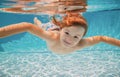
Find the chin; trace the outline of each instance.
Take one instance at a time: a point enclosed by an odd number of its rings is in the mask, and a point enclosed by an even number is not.
[[[67,48],[70,48],[76,46],[71,44],[72,45],[68,44],[65,44],[64,42],[63,46]]]

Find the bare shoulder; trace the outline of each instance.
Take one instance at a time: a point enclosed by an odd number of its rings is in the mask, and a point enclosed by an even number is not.
[[[97,36],[92,36],[94,37],[90,37],[82,39],[81,40],[78,44],[77,47],[77,49],[85,48],[86,47],[92,46],[101,42],[101,37]]]
[[[47,41],[49,43],[53,43],[57,41],[59,41],[59,33],[57,33],[53,31],[45,31],[46,35],[47,38],[48,36],[48,38],[44,40]]]
[[[88,43],[87,39],[81,39],[81,40],[76,47],[76,49],[81,49],[85,47],[86,45],[87,47],[87,41]]]

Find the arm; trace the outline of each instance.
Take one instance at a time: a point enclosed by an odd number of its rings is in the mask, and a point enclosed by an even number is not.
[[[0,38],[6,37],[12,35],[19,33],[28,31],[32,25],[32,24],[24,22],[22,23],[14,24],[10,25],[0,28]]]
[[[103,42],[113,45],[120,47],[120,40],[113,38],[105,36],[95,36],[87,38],[81,40],[79,44],[79,48],[82,47],[82,48],[90,46],[92,46],[101,42]]]
[[[0,28],[0,38],[6,37],[12,35],[19,33],[25,32],[29,32],[43,39],[48,40],[53,39],[54,33],[45,31],[39,27],[32,24],[30,23],[24,22],[22,23],[14,24]]]

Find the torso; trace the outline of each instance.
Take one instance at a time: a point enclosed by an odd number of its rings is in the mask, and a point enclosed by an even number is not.
[[[60,43],[60,38],[56,38],[58,39],[56,39],[52,41],[51,40],[49,41],[48,39],[47,43],[49,50],[50,50],[55,53],[61,54],[65,54],[73,52],[77,50],[77,47],[67,48],[63,47]],[[59,37],[59,32],[58,31],[54,31],[58,36]]]
[[[57,42],[59,41],[55,42],[51,42],[53,43],[47,42],[47,44],[49,49],[54,52],[60,54],[66,54],[74,51],[76,50],[72,48],[68,48],[62,47],[60,43]]]
[[[76,47],[72,47],[72,48],[66,48],[64,47],[60,44],[60,39],[59,36],[60,35],[59,32],[60,32],[60,28],[57,27],[57,28],[50,29],[46,31],[51,31],[56,34],[56,37],[59,37],[51,41],[51,40],[46,40],[49,50],[51,50],[52,52],[54,52],[54,53],[58,53],[58,54],[67,54],[67,53],[70,53],[75,51],[78,50],[78,47],[76,46]],[[80,48],[79,49],[80,49]]]

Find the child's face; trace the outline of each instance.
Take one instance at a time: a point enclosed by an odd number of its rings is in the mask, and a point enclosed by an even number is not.
[[[60,40],[61,44],[65,47],[73,47],[77,45],[82,38],[85,31],[85,29],[83,27],[79,26],[72,26],[70,27],[66,27],[61,30],[60,36]]]

